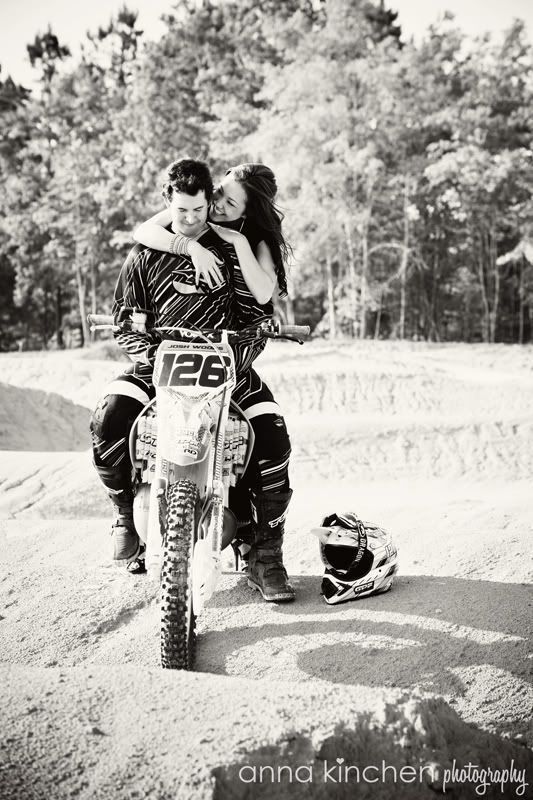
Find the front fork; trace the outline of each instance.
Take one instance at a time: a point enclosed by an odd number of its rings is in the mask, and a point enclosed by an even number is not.
[[[163,543],[162,536],[166,526],[167,512],[166,491],[168,484],[168,462],[162,462],[156,470],[157,476],[149,486],[149,504],[146,537],[146,568],[150,575],[159,575],[162,562],[162,549]]]
[[[195,613],[199,612],[214,590],[220,570],[220,556],[224,518],[224,508],[228,501],[228,492],[223,482],[212,477],[215,467],[211,460],[216,456],[216,448],[212,447],[214,452],[205,462],[184,466],[169,463],[163,459],[158,460],[155,472],[157,476],[152,482],[149,488],[145,485],[142,490],[149,492],[149,505],[146,532],[146,566],[150,576],[159,577],[162,560],[165,528],[167,523],[167,512],[166,495],[168,486],[184,479],[192,481],[198,486],[200,497],[200,505],[195,534],[195,552],[193,570],[193,591],[196,596],[194,601]]]
[[[146,533],[146,566],[151,575],[159,576],[162,561],[163,539],[166,523],[166,493],[169,485],[183,479],[193,481],[199,488],[200,505],[195,539],[199,542],[197,562],[192,585],[202,586],[202,574],[213,572],[210,568],[210,561],[214,566],[214,571],[220,573],[220,555],[224,539],[224,510],[228,505],[232,470],[228,466],[228,454],[224,451],[229,408],[225,405],[218,420],[215,439],[211,445],[208,456],[204,461],[186,466],[180,466],[165,460],[157,453],[153,480],[149,487],[145,483],[140,490],[144,493],[143,500],[147,521],[144,526]],[[253,444],[253,431],[249,430],[249,423],[241,423],[247,427],[247,435],[242,439],[242,431],[236,439],[244,445],[237,445],[230,435],[230,448],[237,449],[242,471],[248,460]],[[196,607],[203,606],[214,589],[214,585],[205,587],[203,594],[196,598]],[[207,584],[215,584],[213,578]]]

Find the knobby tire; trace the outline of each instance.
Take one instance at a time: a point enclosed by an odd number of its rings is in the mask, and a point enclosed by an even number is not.
[[[161,576],[161,664],[163,668],[191,670],[193,666],[196,637],[195,631],[196,619],[192,609],[192,556],[194,543],[196,539],[195,522],[198,499],[198,487],[190,480],[181,480],[168,487],[166,500],[167,504]]]

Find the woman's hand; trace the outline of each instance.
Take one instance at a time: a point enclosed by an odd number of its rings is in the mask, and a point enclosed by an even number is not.
[[[208,224],[214,231],[217,235],[225,241],[235,246],[243,241],[247,241],[246,237],[240,232],[226,227],[215,224],[209,221]]]
[[[204,247],[198,241],[190,240],[188,246],[188,248],[191,260],[195,268],[195,282],[197,286],[201,276],[211,289],[224,283],[224,278],[219,266],[223,264],[223,260],[219,258],[212,252]]]

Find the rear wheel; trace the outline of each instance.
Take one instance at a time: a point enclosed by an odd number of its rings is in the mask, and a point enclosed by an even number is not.
[[[161,663],[163,668],[178,669],[192,669],[195,649],[195,625],[196,621],[192,606],[192,557],[196,534],[196,510],[198,503],[198,487],[190,480],[181,480],[168,487],[166,517],[161,576]]]

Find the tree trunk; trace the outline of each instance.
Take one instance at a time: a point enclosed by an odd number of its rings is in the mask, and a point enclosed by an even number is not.
[[[81,266],[81,254],[78,241],[76,239],[75,252],[75,275],[78,294],[78,300],[83,340],[82,346],[87,346],[90,341],[90,334],[87,321],[86,302],[86,281]],[[81,227],[81,212],[79,200],[76,206],[76,212],[77,230],[79,231]]]
[[[485,251],[482,232],[479,235],[479,247],[477,248],[477,259],[476,257],[479,286],[481,294],[483,308],[482,329],[482,336],[484,344],[490,342],[490,309],[487,292],[484,265]],[[474,247],[476,238],[474,235],[473,239]]]
[[[41,338],[43,349],[48,349],[49,327],[49,291],[47,287],[45,287],[44,292],[43,320],[43,322],[41,333]]]
[[[403,222],[403,245],[400,268],[400,318],[399,331],[401,340],[405,339],[406,296],[407,290],[407,267],[408,263],[409,231],[408,206],[409,196],[409,183],[407,178],[404,185]]]
[[[85,281],[79,262],[78,257],[76,257],[75,273],[78,295],[78,301],[83,337],[83,346],[86,346],[90,340],[90,334],[86,317],[86,292]]]
[[[519,345],[524,343],[524,318],[525,314],[524,301],[524,263],[525,259],[523,255],[519,262],[519,320],[518,341]]]
[[[282,324],[295,324],[294,312],[293,308],[292,301],[288,296],[283,299],[276,295],[273,299],[273,303],[275,315],[277,316]]]
[[[351,301],[350,305],[352,316],[352,336],[355,338],[357,331],[357,280],[355,258],[355,253],[352,235],[349,223],[345,221],[344,227],[348,256],[348,266],[350,282],[350,297]]]
[[[295,319],[293,302],[291,297],[287,295],[284,299],[284,304],[287,322],[287,324],[294,325],[295,323]]]
[[[437,312],[437,294],[440,265],[439,253],[438,249],[434,256],[433,263],[432,277],[431,294],[429,311],[430,319],[434,330],[438,333],[436,341],[440,341],[439,327],[440,323]],[[438,230],[437,232],[437,239],[438,237]]]
[[[334,286],[331,254],[329,246],[328,246],[326,254],[326,272],[327,284],[328,306],[329,336],[330,340],[336,338],[336,320],[334,296]]]
[[[399,331],[399,337],[401,341],[405,338],[405,327],[406,305],[406,263],[405,250],[402,254],[400,270],[400,308]]]
[[[359,331],[359,338],[363,340],[366,336],[366,324],[367,288],[368,264],[368,239],[367,235],[368,227],[365,221],[361,243],[361,253],[362,257],[361,266],[360,308],[360,315],[361,317]]]
[[[91,313],[96,314],[97,312],[97,271],[94,259],[92,257],[90,267],[90,293],[91,309]],[[90,331],[89,333],[91,341],[94,341],[95,339],[96,332]]]
[[[97,308],[97,278],[98,278],[96,265],[95,265],[94,258],[91,262],[90,271],[90,283],[91,305],[91,313],[96,314],[98,309]]]
[[[376,319],[374,333],[374,341],[379,339],[381,319],[382,312],[383,298],[383,292],[384,291],[380,290],[379,295],[379,301],[378,310],[376,315]]]
[[[373,191],[376,180],[375,174],[368,177],[367,188],[367,201],[362,228],[361,247],[362,260],[361,269],[361,287],[360,310],[361,317],[360,332],[359,339],[364,339],[366,335],[367,290],[368,283],[369,261],[369,248],[368,235],[373,206]]]
[[[82,346],[88,346],[90,339],[90,334],[87,321],[86,300],[86,281],[81,266],[81,254],[78,246],[76,243],[75,254],[75,274],[78,296],[78,302],[83,339]]]
[[[493,277],[493,295],[492,306],[490,314],[490,326],[489,330],[490,342],[494,344],[496,337],[497,320],[500,300],[500,271],[497,262],[496,237],[492,227],[488,233],[489,267]]]
[[[57,345],[58,349],[64,349],[64,345],[62,325],[62,291],[61,286],[58,285],[56,288],[56,331]]]
[[[273,300],[274,315],[278,318],[281,324],[287,324],[287,317],[286,312],[285,303],[278,298],[280,297],[275,297]]]

